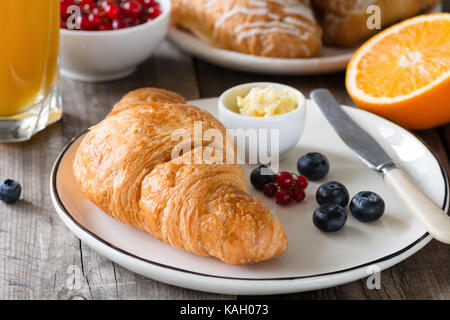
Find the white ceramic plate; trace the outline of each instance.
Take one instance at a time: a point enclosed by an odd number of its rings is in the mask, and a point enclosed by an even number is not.
[[[208,45],[191,34],[185,31],[173,27],[169,29],[168,38],[183,50],[192,55],[214,64],[231,69],[256,73],[282,75],[293,75],[318,74],[339,71],[345,69],[347,64],[358,46],[349,48],[329,47],[323,47],[320,57],[297,59],[273,58],[262,57],[216,48]]]
[[[70,142],[58,158],[52,171],[50,185],[53,203],[60,217],[70,230],[84,242],[103,255],[128,269],[148,277],[174,285],[204,291],[227,294],[277,294],[318,289],[342,284],[369,276],[369,271],[387,268],[403,260],[420,249],[432,239],[429,235],[385,185],[381,177],[367,168],[337,136],[315,105],[309,102],[306,127],[300,142],[288,158],[280,163],[281,170],[295,171],[297,159],[306,152],[317,151],[329,157],[331,168],[326,180],[336,180],[345,184],[352,196],[362,190],[375,191],[383,197],[386,203],[386,212],[382,220],[369,224],[358,222],[350,214],[346,225],[341,231],[331,234],[322,233],[312,224],[312,213],[317,206],[314,195],[319,183],[311,183],[307,190],[306,202],[288,207],[278,207],[272,199],[266,198],[248,183],[248,191],[262,201],[281,219],[289,240],[289,246],[286,252],[272,260],[248,266],[231,266],[212,258],[196,256],[162,243],[150,235],[112,219],[89,201],[80,191],[73,177],[72,164],[75,153],[83,135]],[[390,122],[372,114],[355,108],[344,108],[354,120],[363,126],[438,205],[448,210],[448,180],[439,163],[427,147],[409,132]],[[217,116],[217,98],[190,102]],[[255,166],[244,166],[247,177]]]
[[[183,50],[192,55],[214,64],[227,68],[237,70],[263,74],[286,75],[296,75],[319,74],[341,71],[345,69],[353,54],[360,45],[359,44],[349,48],[344,48],[329,46],[324,46],[319,57],[299,59],[288,59],[260,57],[252,55],[240,53],[228,50],[219,49],[206,44],[188,32],[173,27],[169,29],[168,38]],[[428,13],[438,12],[442,12],[442,4],[440,3],[428,11]]]

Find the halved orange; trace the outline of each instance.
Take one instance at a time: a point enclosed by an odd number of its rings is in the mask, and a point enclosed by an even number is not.
[[[358,106],[395,122],[409,129],[423,129],[430,128],[450,122],[450,13],[439,13],[419,16],[406,20],[387,29],[367,41],[355,54],[348,65],[346,79],[347,91]]]

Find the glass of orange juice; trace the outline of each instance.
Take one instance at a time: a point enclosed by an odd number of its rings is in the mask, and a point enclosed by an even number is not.
[[[60,14],[59,9],[59,0],[2,0],[0,14],[0,142],[11,142],[28,140],[34,134],[61,118],[62,112],[62,106],[59,87],[59,64],[58,59]]]

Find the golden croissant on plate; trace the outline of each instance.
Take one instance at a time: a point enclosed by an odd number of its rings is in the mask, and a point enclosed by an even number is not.
[[[224,49],[260,56],[282,58],[304,58],[318,55],[321,48],[321,30],[316,22],[309,0],[172,0],[172,23],[176,26],[188,30],[210,45]]]
[[[249,264],[273,258],[287,249],[287,239],[280,221],[265,205],[247,193],[244,172],[240,165],[224,161],[208,164],[204,161],[194,161],[208,150],[216,160],[235,153],[234,145],[229,138],[212,142],[201,139],[199,143],[188,143],[183,146],[188,149],[178,148],[179,140],[173,138],[176,133],[195,135],[195,125],[201,124],[203,132],[209,129],[217,130],[226,137],[225,129],[220,122],[207,112],[186,104],[184,98],[174,93],[159,89],[147,88],[128,93],[114,107],[112,111],[103,121],[91,128],[82,141],[77,151],[73,165],[74,176],[84,194],[96,205],[112,217],[124,223],[148,232],[165,243],[202,256],[212,256],[230,264]]]
[[[441,0],[313,0],[313,6],[319,21],[323,29],[323,40],[325,44],[345,46],[352,45],[380,31],[368,26],[369,19],[375,12],[368,7],[375,5],[379,7],[380,26],[385,27],[398,21],[404,19],[411,17],[437,4]]]

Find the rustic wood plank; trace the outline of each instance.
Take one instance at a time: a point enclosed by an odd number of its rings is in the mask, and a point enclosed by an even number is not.
[[[141,276],[121,267],[98,254],[83,243],[81,243],[82,259],[82,264],[83,268],[82,273],[83,278],[85,278],[91,298],[96,299],[191,299],[195,300],[202,299],[232,299],[232,296],[223,296],[185,289],[169,285]]]
[[[18,180],[23,186],[23,198],[13,205],[0,204],[0,299],[62,298],[84,297],[87,293],[83,288],[83,278],[78,284],[80,290],[74,291],[67,289],[67,269],[69,265],[73,269],[80,268],[79,249],[79,241],[69,233],[57,217],[50,201],[48,183],[50,170],[55,158],[65,141],[61,135],[62,127],[60,123],[54,125],[38,135],[28,142],[19,144],[0,145],[0,175]]]
[[[447,173],[450,173],[450,165],[448,151],[449,145],[445,137],[439,133],[444,130],[445,132],[445,127],[438,127],[439,128],[434,129],[415,131],[415,134],[425,143],[438,159],[444,167]],[[450,129],[450,125],[445,126]]]
[[[450,123],[446,125],[439,127],[437,130],[444,147],[447,154],[447,157],[450,161]],[[450,169],[448,166],[447,168],[447,173],[449,173],[450,175]]]

